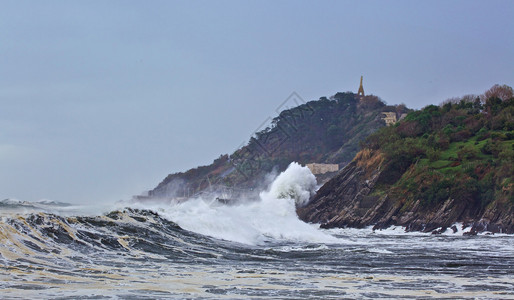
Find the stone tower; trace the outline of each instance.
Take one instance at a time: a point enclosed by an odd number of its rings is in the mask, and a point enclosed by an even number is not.
[[[363,76],[361,76],[360,83],[360,84],[357,95],[364,97],[365,96],[362,82],[363,82]]]

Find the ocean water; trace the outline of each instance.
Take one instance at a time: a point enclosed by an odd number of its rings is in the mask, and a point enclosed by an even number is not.
[[[227,299],[257,298],[290,299],[306,298],[330,299],[370,299],[381,298],[514,299],[514,237],[510,235],[492,235],[464,236],[462,225],[458,224],[459,232],[448,231],[440,235],[420,233],[407,233],[400,227],[375,232],[371,228],[320,230],[316,224],[305,224],[296,217],[294,205],[304,203],[316,188],[315,179],[305,168],[293,164],[283,173],[255,200],[242,199],[234,205],[224,205],[212,199],[192,199],[186,202],[134,203],[113,207],[105,213],[95,213],[90,210],[47,201],[36,203],[9,201],[0,202],[0,299],[160,299],[164,298]]]

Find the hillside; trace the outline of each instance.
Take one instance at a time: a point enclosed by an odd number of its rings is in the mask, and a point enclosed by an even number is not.
[[[247,192],[261,185],[271,171],[282,172],[293,160],[302,164],[311,163],[328,163],[337,164],[342,167],[351,161],[359,149],[359,143],[369,135],[385,125],[382,115],[383,111],[393,112],[399,116],[409,111],[404,105],[388,106],[376,96],[359,97],[351,92],[337,94],[329,98],[323,97],[280,112],[266,129],[256,133],[247,144],[229,155],[222,155],[210,165],[168,175],[156,188],[149,192],[149,198],[164,198],[183,197],[196,194],[208,188],[224,191],[228,189],[230,193]]]
[[[439,106],[430,105],[419,111],[409,113],[405,119],[393,126],[383,128],[368,137],[364,142],[360,151],[349,165],[320,189],[308,205],[298,209],[299,216],[305,221],[323,223],[322,227],[361,227],[371,225],[380,228],[396,225],[406,226],[408,230],[441,232],[458,221],[472,227],[472,233],[485,231],[514,233],[514,99],[511,87],[496,85],[481,96],[467,96],[447,101]]]

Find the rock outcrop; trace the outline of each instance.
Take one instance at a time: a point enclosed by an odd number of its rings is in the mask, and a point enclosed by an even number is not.
[[[416,231],[440,233],[458,222],[471,229],[468,234],[474,234],[485,231],[497,233],[514,233],[514,210],[512,204],[496,201],[484,208],[474,203],[468,203],[450,198],[443,202],[432,206],[422,205],[419,199],[414,201],[400,197],[392,197],[386,192],[381,192],[377,188],[383,180],[383,159],[380,153],[371,154],[362,152],[357,155],[356,159],[349,164],[336,176],[320,188],[316,194],[306,206],[297,208],[297,213],[302,220],[313,223],[320,223],[322,228],[349,227],[360,228],[373,225],[375,229],[382,229],[393,225],[404,226],[407,231]]]

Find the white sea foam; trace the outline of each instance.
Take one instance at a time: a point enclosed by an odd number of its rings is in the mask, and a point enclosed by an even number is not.
[[[268,248],[267,250],[271,249],[276,251],[285,252],[306,252],[321,251],[329,249],[328,245],[322,244],[314,247],[298,246],[284,246],[276,248]]]
[[[394,252],[384,249],[380,248],[369,248],[368,251],[373,253],[386,254],[393,254]]]
[[[163,216],[176,223],[184,229],[217,238],[253,245],[262,244],[267,241],[289,241],[313,243],[336,243],[340,240],[318,229],[316,225],[307,224],[298,219],[296,212],[296,204],[301,205],[306,204],[316,188],[316,180],[308,168],[303,167],[296,163],[291,163],[286,171],[282,172],[270,185],[269,189],[260,193],[260,199],[256,201],[245,201],[241,198],[238,205],[221,205],[213,199],[198,198],[164,207],[153,207]]]

